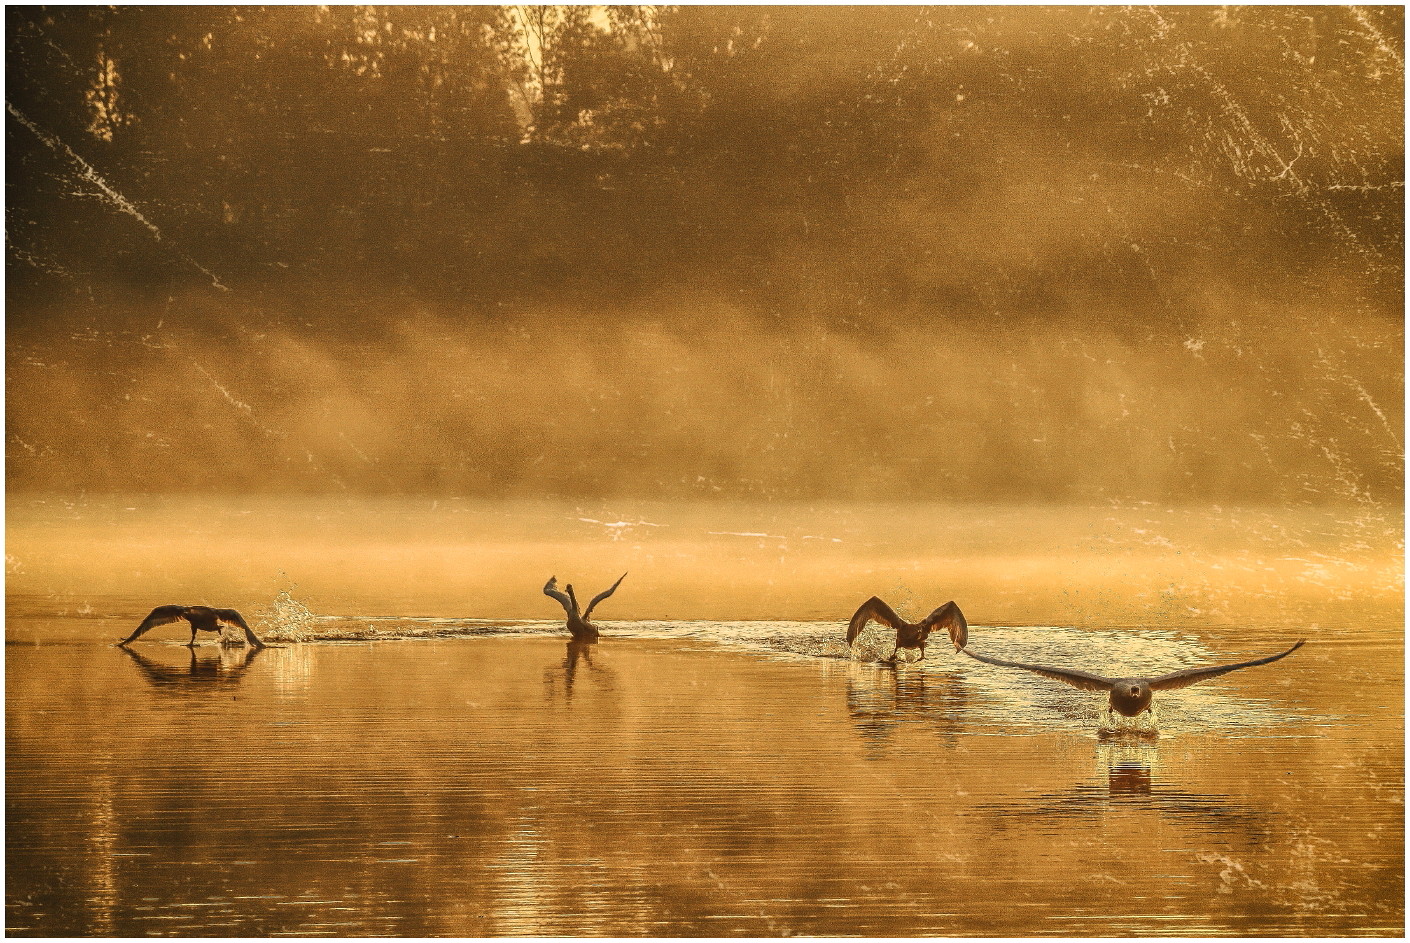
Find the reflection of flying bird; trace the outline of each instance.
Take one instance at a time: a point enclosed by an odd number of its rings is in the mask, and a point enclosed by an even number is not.
[[[1023,669],[1083,690],[1109,692],[1109,709],[1128,717],[1134,717],[1150,708],[1154,691],[1178,689],[1241,669],[1270,663],[1285,657],[1302,646],[1306,640],[1300,640],[1288,650],[1276,655],[1249,661],[1212,667],[1187,669],[1153,678],[1131,678],[1111,679],[1077,670],[1048,667],[1007,661],[976,654],[964,648],[965,654],[979,661],[992,665]]]
[[[957,652],[962,650],[967,642],[967,623],[959,607],[952,601],[938,608],[918,623],[910,623],[904,620],[886,603],[874,595],[862,604],[850,620],[847,638],[848,646],[852,645],[865,628],[869,621],[874,620],[896,630],[896,644],[892,657],[894,661],[901,648],[920,650],[920,658],[924,659],[928,636],[938,628],[947,629]]]
[[[232,609],[216,609],[204,606],[167,605],[155,608],[143,621],[131,635],[117,644],[125,646],[152,628],[185,619],[191,626],[191,639],[188,645],[194,647],[197,631],[222,632],[221,624],[230,624],[243,630],[246,639],[254,648],[264,648],[265,644],[258,638],[239,613]]]
[[[943,673],[897,671],[874,665],[852,664],[847,680],[846,707],[857,732],[874,750],[888,747],[894,733],[904,728],[928,730],[947,744],[953,744],[964,728],[968,695],[966,684],[954,675]]]
[[[251,666],[264,649],[242,647],[238,649],[220,648],[218,656],[211,657],[206,649],[200,655],[195,647],[189,647],[190,658],[188,666],[169,665],[147,657],[128,647],[123,646],[122,651],[129,656],[148,681],[160,689],[172,689],[178,686],[216,682],[240,682],[243,670]]]
[[[1086,782],[1062,791],[1026,795],[1022,798],[981,803],[973,810],[982,817],[992,817],[999,830],[1020,829],[1027,835],[1058,834],[1069,837],[1072,820],[1099,820],[1113,809],[1150,810],[1177,826],[1208,831],[1226,842],[1238,833],[1247,841],[1265,841],[1271,835],[1270,818],[1264,811],[1238,802],[1225,795],[1197,793],[1177,783],[1162,783],[1149,767],[1137,764],[1112,766],[1108,769],[1106,783]]]
[[[570,698],[579,660],[585,662],[589,669],[593,669],[591,646],[596,644],[595,640],[573,638],[567,643],[566,656],[563,664],[565,684],[565,688]]]
[[[557,682],[561,678],[566,699],[571,701],[580,665],[584,665],[595,678],[595,686],[604,690],[610,690],[613,686],[613,671],[594,662],[592,653],[594,648],[598,643],[596,639],[580,638],[573,638],[567,641],[566,655],[561,664],[544,670],[545,683],[551,695]]]
[[[566,586],[566,595],[556,589],[556,577],[551,577],[543,589],[544,594],[558,601],[564,608],[567,615],[567,627],[574,639],[586,640],[597,639],[599,630],[589,621],[593,610],[598,603],[611,596],[627,574],[625,572],[611,587],[594,597],[588,605],[586,612],[580,614],[578,604],[571,583]]]

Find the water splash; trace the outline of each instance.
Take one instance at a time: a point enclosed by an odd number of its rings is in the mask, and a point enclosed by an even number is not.
[[[1158,704],[1153,702],[1150,709],[1134,717],[1127,717],[1108,710],[1098,711],[1099,721],[1096,728],[1098,738],[1105,741],[1138,741],[1159,738],[1161,730],[1161,721]]]
[[[849,657],[862,662],[877,662],[889,660],[892,656],[897,631],[879,623],[872,622],[861,632],[848,653]],[[895,653],[897,660],[905,659],[909,656],[907,650],[900,650]]]
[[[291,590],[297,587],[291,586],[280,590],[273,601],[270,610],[258,612],[260,633],[265,640],[302,642],[318,637],[316,626],[318,618],[309,608],[293,596]]]

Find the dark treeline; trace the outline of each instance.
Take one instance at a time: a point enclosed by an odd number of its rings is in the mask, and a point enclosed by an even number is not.
[[[327,362],[352,370],[339,345],[396,332],[398,352],[416,348],[407,324],[433,324],[457,350],[484,346],[456,329],[531,333],[631,323],[687,337],[703,312],[723,310],[771,343],[806,336],[806,351],[876,356],[921,338],[963,338],[988,383],[1031,338],[1088,338],[1140,365],[1218,353],[1230,366],[1219,427],[1199,431],[1209,451],[1233,420],[1263,411],[1267,377],[1336,388],[1299,394],[1304,413],[1258,431],[1258,456],[1220,466],[1214,478],[1179,470],[1181,494],[1314,494],[1351,475],[1342,495],[1399,489],[1400,328],[1403,270],[1403,11],[1396,7],[250,7],[7,7],[7,232],[12,434],[26,436],[11,483],[138,487],[119,448],[67,468],[27,464],[45,435],[68,435],[65,459],[82,456],[86,423],[54,423],[52,396],[118,410],[139,368],[113,368],[110,347],[75,342],[116,331],[143,349],[210,342],[209,357],[242,363],[247,409],[263,353],[252,337],[324,344]],[[886,493],[1067,495],[1086,472],[1026,429],[991,448],[971,486],[949,487],[931,457]],[[1089,402],[1117,403],[1140,384],[1087,378],[1065,393],[1032,371],[1071,374],[1071,365],[1027,361],[1008,404],[1027,417],[1057,410],[1072,429],[1092,429]],[[667,421],[657,463],[668,479],[740,481],[753,447],[671,446]],[[783,346],[739,381],[796,391],[799,403],[825,403],[848,371],[813,379]],[[1269,460],[1265,442],[1297,443],[1338,456],[1310,486],[1308,458],[1276,488],[1239,470]],[[1324,339],[1326,369],[1308,379],[1291,346],[1245,357],[1289,317]],[[535,481],[532,468],[452,475],[433,434],[418,455],[444,489]],[[777,477],[806,493],[854,493],[852,465],[828,478],[802,453]],[[1135,452],[1104,440],[1106,466],[1182,445],[1154,417]],[[952,431],[981,421],[941,386],[927,391],[951,406]],[[875,436],[880,449],[907,437],[911,404]],[[131,416],[133,440],[167,432],[151,411]],[[1012,423],[986,403],[984,436],[997,442]],[[1350,404],[1363,412],[1350,439],[1330,417]],[[218,484],[189,468],[159,485]],[[611,492],[625,478],[602,482],[546,487]],[[538,435],[531,418],[499,445]],[[379,413],[389,430],[406,429],[405,414]],[[61,365],[94,383],[37,372]],[[668,468],[670,455],[699,454],[686,469]],[[253,449],[274,434],[248,427]],[[423,485],[395,474],[382,488]],[[1167,493],[1164,472],[1143,493]]]
[[[1191,282],[1267,283],[1339,261],[1386,293],[1398,283],[1402,225],[1401,12],[1397,7],[1109,8],[310,7],[8,8],[7,18],[10,276],[27,283],[59,270],[86,278],[171,288],[172,280],[202,281],[201,266],[230,288],[328,281],[472,301],[521,299],[525,294],[638,296],[668,288],[743,293],[749,303],[804,305],[813,313],[855,319],[857,303],[989,318],[1068,310],[1166,313]],[[79,157],[152,225],[125,214],[80,174]]]

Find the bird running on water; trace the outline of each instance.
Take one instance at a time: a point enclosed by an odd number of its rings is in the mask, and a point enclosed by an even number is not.
[[[544,594],[558,601],[564,608],[567,615],[566,625],[574,640],[597,640],[600,631],[589,620],[596,605],[613,594],[627,574],[625,572],[611,587],[594,597],[589,603],[585,612],[581,613],[571,583],[566,586],[566,594],[556,589],[556,577],[551,577],[543,589]]]
[[[1054,680],[1060,681],[1082,690],[1108,692],[1109,696],[1109,712],[1113,711],[1127,717],[1135,717],[1151,708],[1153,692],[1180,689],[1237,670],[1271,663],[1283,658],[1304,645],[1305,640],[1300,640],[1285,652],[1263,658],[1237,663],[1200,668],[1190,668],[1151,678],[1133,677],[1114,679],[1072,669],[1058,668],[1008,661],[974,653],[966,648],[963,652],[972,658],[987,664],[1026,670]]]
[[[952,600],[938,608],[918,623],[911,623],[904,620],[885,602],[874,595],[863,603],[850,620],[846,642],[851,647],[869,622],[874,620],[896,630],[896,645],[890,660],[895,661],[901,649],[920,649],[920,660],[924,659],[928,636],[937,629],[944,629],[948,631],[957,652],[963,650],[968,638],[967,621],[959,608]]]
[[[202,606],[165,605],[157,607],[148,615],[131,635],[116,645],[125,646],[153,628],[185,619],[191,626],[191,639],[187,647],[194,646],[198,631],[222,632],[222,624],[233,625],[243,630],[244,636],[251,646],[259,650],[266,647],[248,625],[238,611],[231,609],[218,609]]]

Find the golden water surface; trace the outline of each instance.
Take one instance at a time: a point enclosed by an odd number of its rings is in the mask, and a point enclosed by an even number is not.
[[[297,568],[319,525],[308,516],[277,532],[272,513],[219,545],[200,524],[172,526],[143,592],[124,555],[169,508],[87,510],[69,522],[12,507],[6,661],[7,932],[19,936],[94,935],[1400,935],[1403,930],[1403,644],[1394,552],[1354,547],[1338,515],[1297,522],[1301,550],[1239,539],[1224,510],[1154,532],[1147,509],[1091,513],[1085,555],[1053,538],[1083,515],[1071,510],[1038,521],[1056,549],[1045,569],[1027,525],[970,524],[973,557],[958,568],[961,592],[928,575],[936,557],[962,558],[961,540],[939,541],[928,558],[907,541],[856,528],[806,535],[871,546],[820,554],[780,517],[720,522],[707,529],[773,536],[612,539],[611,531],[574,541],[532,532],[440,541],[447,555],[499,574],[511,559],[544,557],[521,581],[522,610],[431,596],[421,607],[376,599],[383,582],[419,586],[436,546],[408,548],[382,573],[365,569],[382,545],[348,537],[325,554],[356,561],[368,580],[336,585],[335,566]],[[956,597],[969,613],[975,651],[1103,673],[1153,673],[1268,655],[1305,636],[1309,644],[1284,661],[1158,696],[1155,729],[1099,730],[1101,697],[932,647],[924,664],[880,665],[886,637],[870,629],[856,658],[842,642],[849,610],[827,574],[909,555],[917,570],[847,577],[914,611]],[[159,628],[127,650],[112,647],[154,604],[237,605],[276,646],[256,653],[185,643],[184,625]],[[540,587],[549,574],[600,590],[623,569],[632,573],[600,610],[601,644],[572,645]],[[294,622],[250,583],[304,578],[312,617]],[[736,601],[732,620],[712,611],[787,570],[777,614]],[[1023,559],[1036,575],[1028,598],[1006,583],[996,558]],[[1153,550],[1096,540],[1117,525],[1169,541]],[[672,559],[686,553],[723,580],[713,597]],[[236,559],[237,547],[268,526],[268,558]],[[1226,578],[1231,565],[1262,559],[1265,582]],[[1288,556],[1322,567],[1323,585],[1291,573]],[[1336,572],[1366,589],[1355,602],[1338,595]],[[220,597],[202,574],[241,571]],[[786,601],[796,597],[836,607],[828,619]],[[1005,591],[985,593],[976,575],[988,564]],[[482,599],[511,595],[495,578],[479,585]],[[1052,601],[1070,564],[1072,577],[1065,609]],[[1020,607],[1050,611],[1050,619],[1011,619]],[[411,508],[394,530],[420,527]],[[651,523],[685,528],[683,515]],[[191,548],[189,568],[170,549]]]

